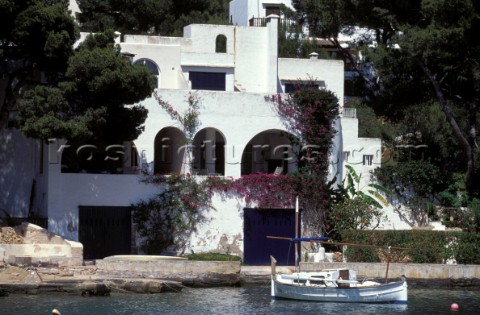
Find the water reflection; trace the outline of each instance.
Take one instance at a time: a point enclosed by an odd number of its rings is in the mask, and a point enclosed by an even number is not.
[[[14,295],[0,299],[0,314],[49,314],[53,308],[58,308],[64,315],[79,314],[176,314],[182,315],[205,314],[211,315],[222,314],[298,314],[302,315],[317,314],[433,314],[451,314],[450,306],[453,302],[460,304],[460,310],[454,314],[478,314],[480,307],[480,291],[419,290],[409,290],[409,305],[383,305],[361,304],[325,303],[280,300],[271,300],[270,295],[270,288],[266,286],[254,286],[238,288],[186,289],[181,293],[168,293],[152,295],[113,295],[109,297],[95,297],[83,298],[78,296],[58,295],[42,295],[38,296]]]

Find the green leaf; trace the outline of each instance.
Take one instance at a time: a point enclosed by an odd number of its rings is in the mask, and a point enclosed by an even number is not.
[[[368,190],[368,194],[369,193],[375,197],[378,200],[385,206],[388,206],[389,204],[385,197],[376,191],[372,190]]]

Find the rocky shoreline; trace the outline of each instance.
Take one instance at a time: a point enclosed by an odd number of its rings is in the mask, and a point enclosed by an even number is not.
[[[92,264],[85,266],[42,266],[38,267],[30,266],[16,266],[8,264],[0,265],[0,297],[4,297],[10,294],[71,294],[85,296],[107,296],[111,294],[133,293],[144,294],[171,292],[179,292],[186,287],[198,288],[202,287],[241,286],[240,262],[225,264],[218,262],[212,267],[212,262],[192,262],[186,261],[168,262],[156,262],[155,266],[160,265],[162,270],[152,271],[139,270],[138,266],[125,265],[124,261],[121,266],[127,266],[130,270],[109,270],[99,269],[97,264]],[[205,272],[197,272],[190,270],[184,266],[180,265],[180,271],[173,268],[168,268],[168,273],[162,265],[166,263],[173,265],[185,264],[194,265],[194,269],[203,270]]]
[[[4,297],[10,294],[69,294],[85,296],[107,296],[113,293],[146,293],[144,294],[171,292],[180,292],[184,286],[181,282],[159,279],[131,278],[126,279],[122,278],[115,278],[99,277],[96,273],[92,273],[93,268],[76,268],[76,272],[62,268],[36,268],[32,267],[24,268],[13,266],[4,266],[0,271],[0,297]]]

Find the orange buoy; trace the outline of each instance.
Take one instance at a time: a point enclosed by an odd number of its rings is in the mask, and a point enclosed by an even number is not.
[[[453,311],[457,311],[459,309],[459,305],[457,303],[453,303],[451,306],[451,310]]]

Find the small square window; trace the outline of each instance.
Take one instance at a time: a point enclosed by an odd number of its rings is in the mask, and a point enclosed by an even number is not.
[[[363,155],[363,165],[366,165],[371,166],[373,163],[373,155]]]

